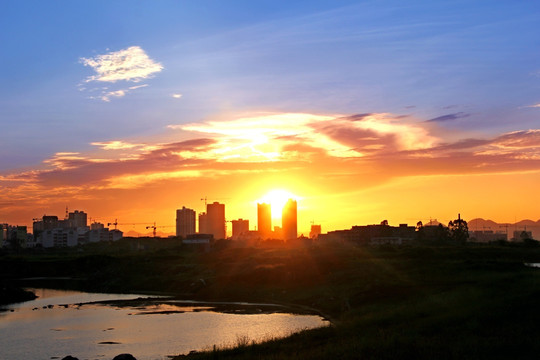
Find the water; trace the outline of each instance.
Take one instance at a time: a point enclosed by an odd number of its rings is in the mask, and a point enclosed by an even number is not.
[[[160,299],[150,301],[136,300],[140,295],[96,294],[71,291],[62,291],[46,289],[30,289],[40,297],[36,300],[3,307],[9,311],[0,312],[0,358],[4,360],[29,359],[60,359],[70,354],[81,359],[110,359],[121,353],[131,353],[139,360],[168,359],[169,355],[185,354],[192,350],[210,349],[213,345],[230,345],[247,338],[258,341],[271,337],[281,337],[300,330],[328,325],[327,321],[318,316],[277,313],[265,313],[263,304],[249,307],[262,313],[254,314],[217,312],[211,304],[197,304]],[[123,300],[122,303],[95,303],[95,301]]]

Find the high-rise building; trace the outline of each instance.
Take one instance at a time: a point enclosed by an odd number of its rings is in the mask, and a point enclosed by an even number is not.
[[[270,237],[271,233],[271,204],[267,203],[257,203],[257,212],[258,230],[260,238],[266,239]]]
[[[207,233],[212,234],[216,240],[221,239],[226,239],[225,205],[218,202],[215,202],[211,204],[207,204],[207,213],[206,211],[207,218]]]
[[[208,234],[208,228],[207,224],[208,224],[207,218],[207,214],[205,212],[201,212],[198,217],[199,225],[199,234]]]
[[[176,209],[176,236],[180,236],[184,238],[188,235],[195,234],[196,230],[196,214],[194,210],[187,208],[183,205],[182,209]]]
[[[283,236],[284,240],[292,240],[297,239],[297,203],[295,200],[289,199],[283,208],[282,213],[282,226]]]
[[[232,238],[236,240],[237,239],[248,234],[249,232],[249,220],[239,219],[237,220],[232,220]]]
[[[76,210],[74,212],[70,212],[68,215],[68,227],[73,228],[82,228],[87,226],[87,215],[84,211],[80,211]]]

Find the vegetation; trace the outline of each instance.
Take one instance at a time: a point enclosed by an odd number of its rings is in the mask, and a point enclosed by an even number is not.
[[[540,311],[537,304],[540,297],[540,268],[525,267],[524,263],[540,263],[540,248],[536,243],[479,245],[450,243],[426,243],[402,246],[361,247],[347,244],[286,246],[278,242],[255,247],[234,247],[227,243],[218,243],[208,251],[187,247],[175,240],[127,239],[104,247],[101,243],[75,250],[70,249],[21,254],[5,254],[0,257],[0,272],[4,282],[15,278],[40,276],[55,277],[70,277],[85,280],[62,285],[86,290],[140,292],[156,291],[170,293],[182,298],[210,300],[261,301],[290,305],[292,309],[315,311],[332,320],[334,326],[301,332],[284,339],[272,339],[258,345],[247,338],[239,339],[237,348],[213,349],[178,357],[192,359],[326,359],[330,357],[344,359],[483,359],[534,358],[540,351]]]

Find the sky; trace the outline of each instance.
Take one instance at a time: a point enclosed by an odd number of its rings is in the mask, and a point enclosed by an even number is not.
[[[311,223],[321,224],[323,232],[387,220],[392,225],[437,219],[444,223],[461,216],[467,220],[479,217],[500,222],[540,218],[540,3],[529,1],[216,1],[23,1],[0,2],[0,192],[0,223],[27,225],[44,214],[63,216],[66,207],[86,211],[93,222],[155,223],[165,231],[174,231],[175,210],[184,206],[203,212],[205,199],[226,203],[226,220],[249,219],[252,228],[256,227],[256,201],[279,189],[298,199],[298,231],[307,235]],[[145,226],[125,225],[121,230],[142,230]]]

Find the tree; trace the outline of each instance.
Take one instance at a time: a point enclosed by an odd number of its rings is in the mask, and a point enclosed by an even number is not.
[[[449,222],[448,227],[449,234],[451,239],[459,243],[465,243],[469,237],[468,228],[467,222],[461,218],[459,213],[458,215],[458,219]]]

